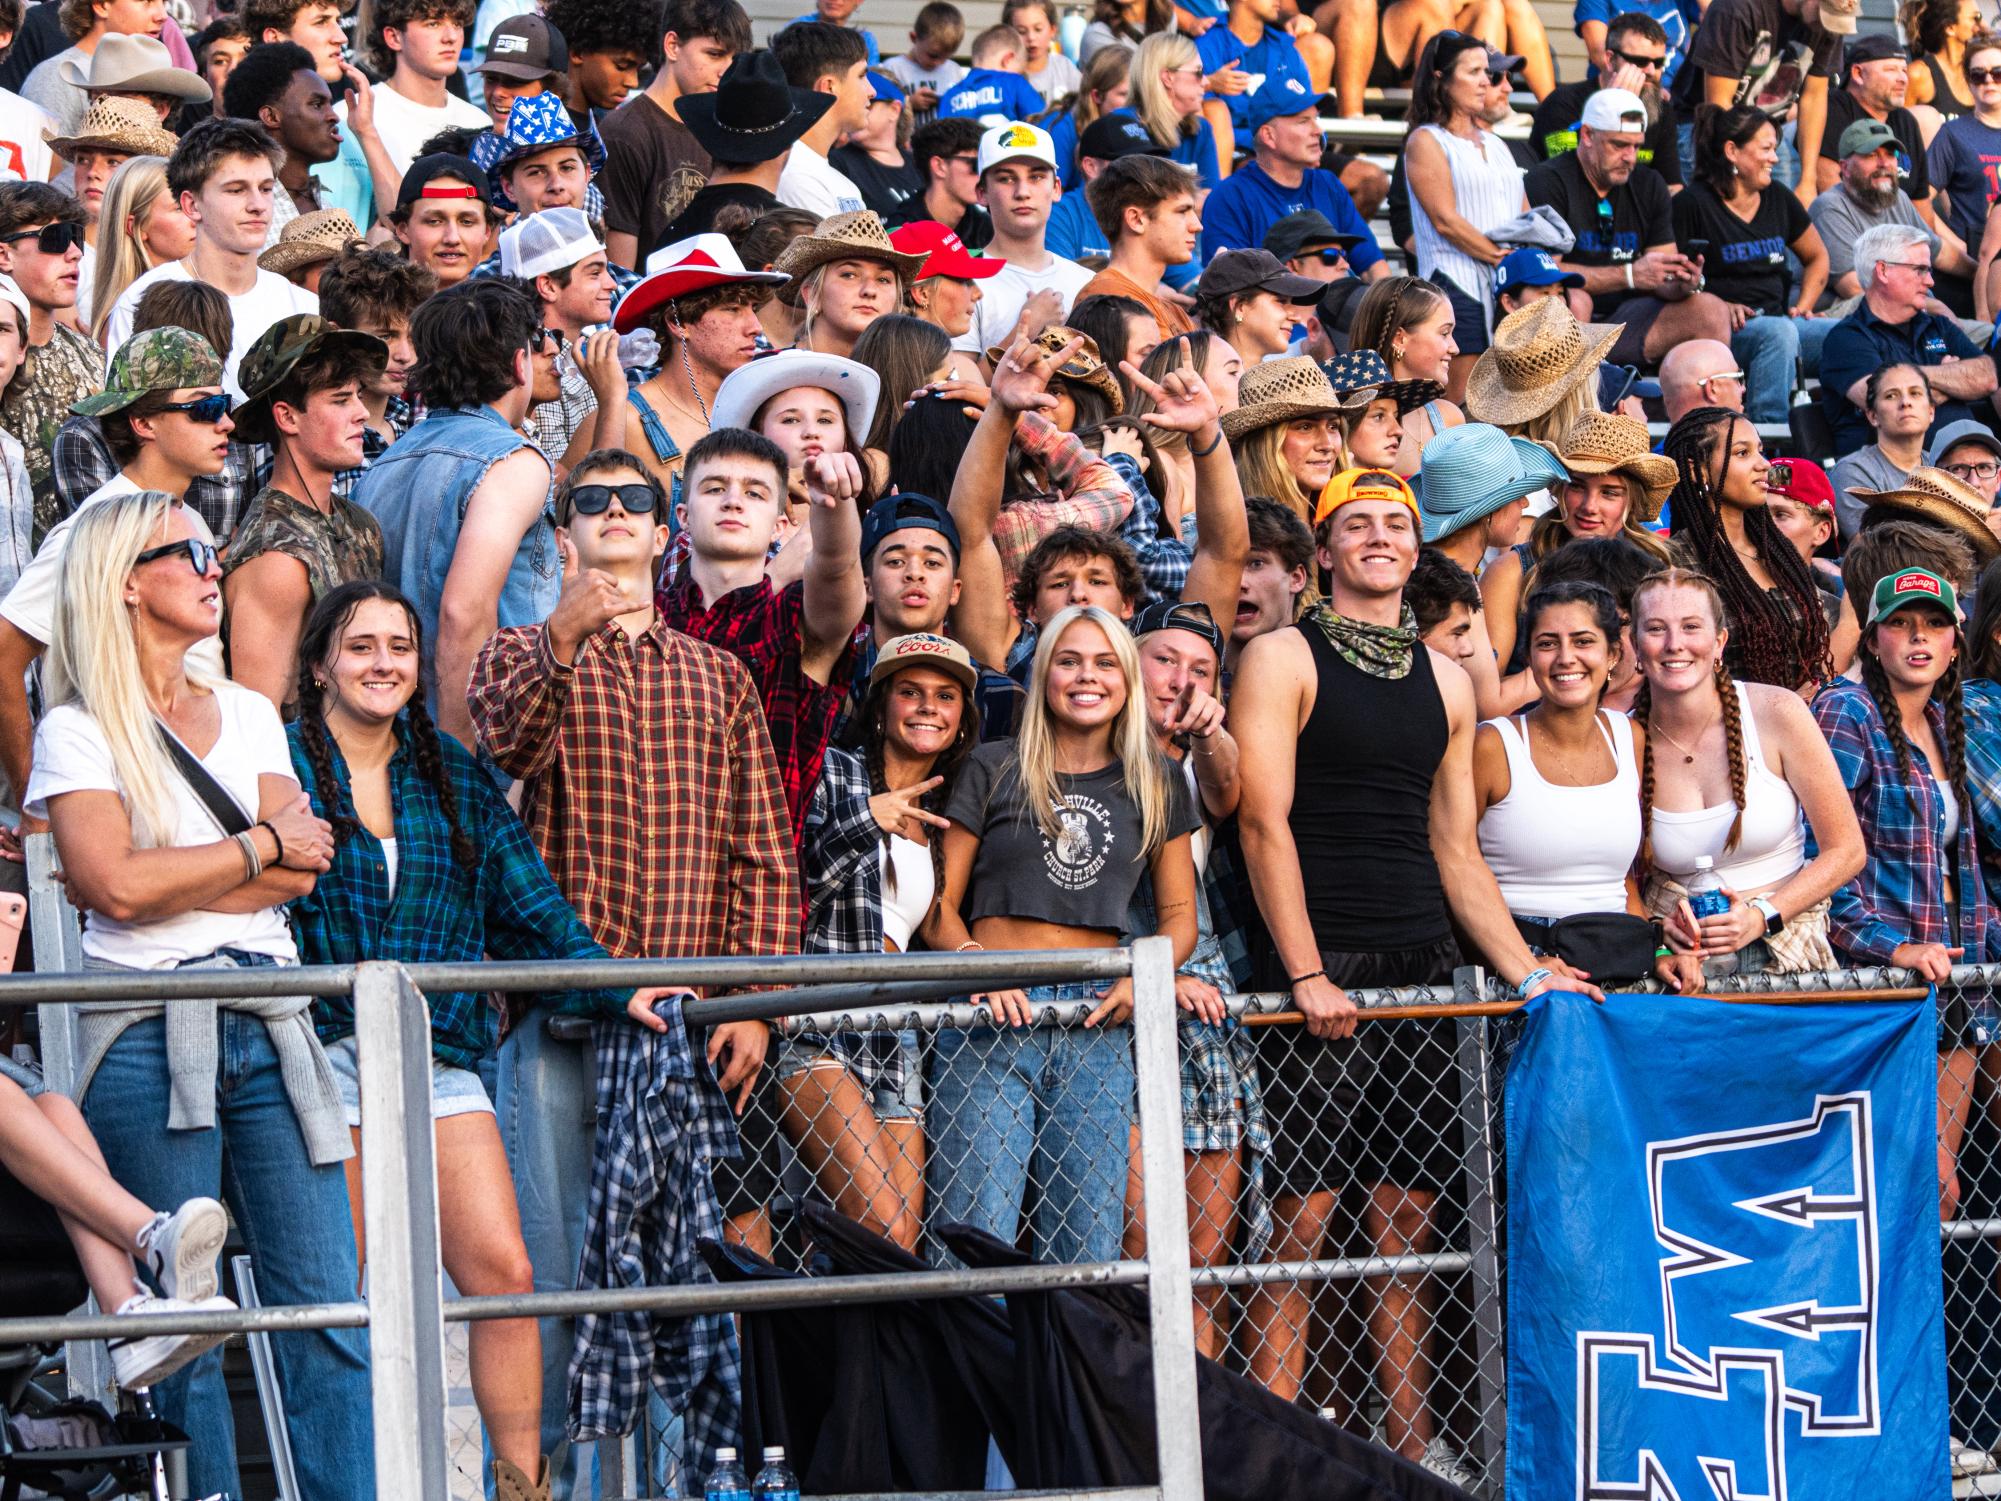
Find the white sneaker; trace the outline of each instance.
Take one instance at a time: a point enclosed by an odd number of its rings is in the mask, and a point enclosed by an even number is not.
[[[1461,1489],[1472,1490],[1478,1482],[1478,1477],[1463,1457],[1442,1438],[1433,1438],[1420,1461],[1422,1467]]]
[[[107,1341],[112,1358],[116,1382],[121,1388],[133,1389],[151,1387],[192,1360],[227,1340],[227,1334],[187,1334],[161,1333]],[[236,1304],[224,1297],[216,1296],[197,1302],[163,1298],[143,1292],[130,1299],[115,1312],[120,1315],[234,1311]]]
[[[137,1234],[137,1245],[166,1298],[197,1305],[215,1296],[218,1285],[216,1261],[227,1235],[228,1221],[224,1207],[212,1198],[196,1197],[186,1201],[170,1215],[162,1214]]]

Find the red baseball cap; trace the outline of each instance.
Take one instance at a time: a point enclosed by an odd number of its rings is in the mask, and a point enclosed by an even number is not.
[[[941,275],[966,280],[983,279],[997,274],[1006,264],[1003,260],[973,255],[952,229],[936,221],[922,220],[908,223],[893,231],[889,239],[900,253],[927,257],[913,281]]]
[[[1790,466],[1790,478],[1784,486],[1768,482],[1768,491],[1831,516],[1836,508],[1834,491],[1826,472],[1816,463],[1805,459],[1791,458],[1776,461]]]

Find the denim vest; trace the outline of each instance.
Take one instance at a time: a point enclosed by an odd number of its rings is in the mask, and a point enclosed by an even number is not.
[[[491,465],[531,444],[489,406],[431,411],[374,461],[355,489],[354,502],[374,515],[383,532],[385,576],[414,601],[422,622],[427,647],[424,673],[427,701],[435,711],[435,655],[442,590],[453,559],[467,503]],[[497,623],[500,628],[541,623],[552,611],[562,586],[552,501],[545,501],[542,515],[521,540],[497,603]]]

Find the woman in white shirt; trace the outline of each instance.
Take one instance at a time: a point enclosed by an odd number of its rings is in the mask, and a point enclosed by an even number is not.
[[[124,971],[273,968],[298,962],[281,904],[309,891],[331,855],[331,828],[305,807],[276,710],[265,697],[188,666],[189,649],[218,631],[220,568],[194,517],[162,491],[101,499],[72,520],[44,680],[49,709],[37,732],[26,810],[50,822],[72,900],[90,916],[82,939],[86,969]],[[81,1008],[78,1095],[113,1176],[148,1204],[206,1195],[226,1199],[256,1261],[262,1291],[273,1304],[351,1300],[356,1252],[341,1163],[352,1152],[331,1067],[314,1034],[305,995],[204,1000],[108,1002]],[[361,1330],[318,1330],[274,1335],[273,1350],[288,1402],[289,1441],[307,1494],[373,1496],[367,1337]],[[155,1390],[163,1417],[190,1432],[190,1493],[239,1493],[230,1412],[217,1357],[207,1354]]]

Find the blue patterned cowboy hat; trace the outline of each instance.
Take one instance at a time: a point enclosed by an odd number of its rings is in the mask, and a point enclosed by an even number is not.
[[[603,169],[607,153],[594,121],[584,133],[578,131],[559,95],[551,92],[516,99],[509,110],[505,130],[499,133],[500,151],[489,164],[489,185],[495,206],[510,211],[516,207],[505,187],[503,174],[510,165],[526,157],[557,146],[574,143],[580,146],[593,176]]]

